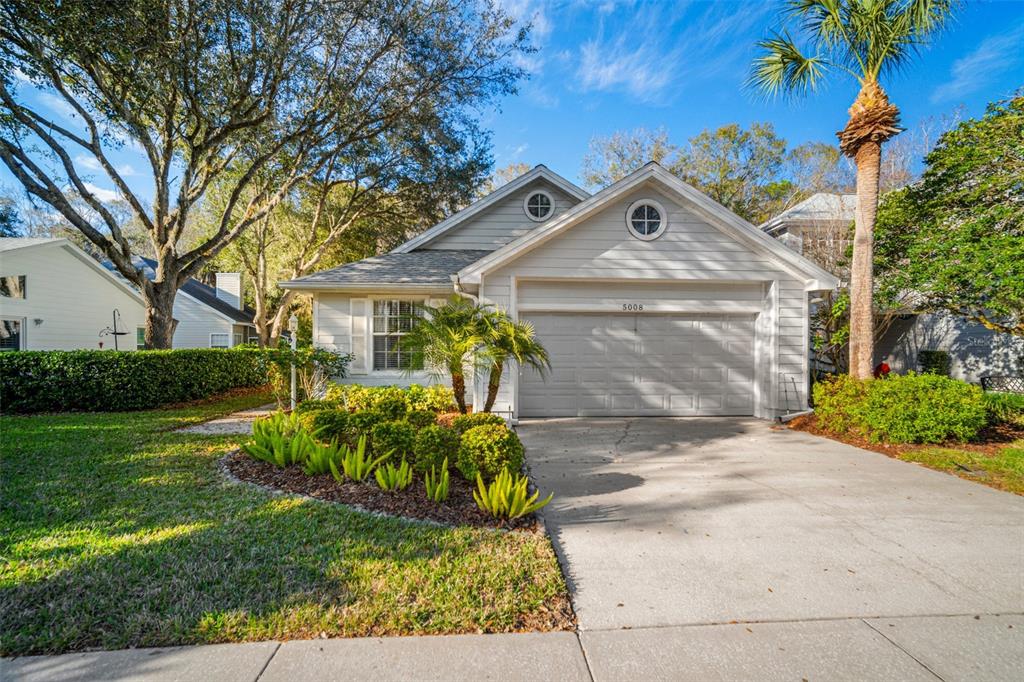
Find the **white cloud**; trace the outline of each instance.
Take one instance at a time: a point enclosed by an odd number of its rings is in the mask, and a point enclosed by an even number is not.
[[[1023,60],[1021,46],[1024,41],[1024,24],[1019,24],[1008,32],[989,36],[971,53],[953,63],[950,73],[950,80],[938,86],[932,93],[930,99],[933,104],[957,100],[981,89],[994,78],[1013,68]]]
[[[74,157],[74,163],[77,165],[93,171],[103,171],[102,167],[99,161],[95,157],[90,155],[81,154]]]
[[[38,96],[41,103],[55,114],[65,119],[77,120],[78,116],[73,107],[63,98],[49,92],[41,92]]]
[[[523,143],[514,148],[510,154],[509,153],[509,158],[514,160],[519,158],[524,153],[529,149],[529,143]]]
[[[116,169],[119,174],[123,177],[129,177],[137,175],[137,172],[131,164],[123,164]]]
[[[103,188],[90,183],[87,182],[83,183],[84,187],[96,197],[100,201],[105,203],[115,201],[119,199],[119,196],[117,192],[113,190]]]

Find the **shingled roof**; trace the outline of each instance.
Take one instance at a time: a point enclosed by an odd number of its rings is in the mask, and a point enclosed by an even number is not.
[[[404,253],[389,253],[346,264],[279,284],[285,288],[325,288],[351,286],[390,285],[421,286],[451,285],[451,276],[463,268],[488,254],[489,250],[423,250]]]

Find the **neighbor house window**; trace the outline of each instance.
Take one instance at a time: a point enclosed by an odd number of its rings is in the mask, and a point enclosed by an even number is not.
[[[230,334],[226,333],[210,333],[210,348],[230,348]]]
[[[243,344],[243,336],[241,332],[236,332],[233,334],[234,344],[235,346],[239,346]]]
[[[421,302],[398,300],[374,300],[373,305],[373,319],[372,323],[373,339],[373,370],[408,369],[411,365],[411,357],[408,352],[400,348],[400,343],[403,336],[410,331],[417,320],[422,316],[423,310]]]
[[[11,298],[22,299],[26,298],[26,275],[16,275],[14,276],[4,276],[0,277],[0,296]]]
[[[17,351],[22,349],[22,340],[23,336],[22,321],[18,319],[4,319],[0,321],[0,352],[5,351]]]
[[[145,327],[137,327],[136,342],[136,350],[145,350]]]
[[[643,240],[653,240],[662,234],[667,226],[667,216],[665,210],[659,203],[649,200],[642,200],[632,203],[626,212],[626,224],[629,231],[636,237]]]
[[[527,215],[531,220],[538,221],[542,221],[546,219],[551,215],[553,207],[553,201],[551,195],[544,191],[535,191],[527,195],[524,204]]]

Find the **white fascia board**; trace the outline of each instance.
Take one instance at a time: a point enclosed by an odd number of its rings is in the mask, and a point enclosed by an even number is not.
[[[510,182],[406,242],[391,251],[393,253],[404,253],[412,251],[449,231],[468,219],[480,213],[497,202],[538,179],[544,179],[570,195],[582,201],[586,200],[590,195],[584,190],[539,164],[530,171]]]
[[[321,292],[349,292],[362,293],[382,291],[395,291],[451,293],[453,289],[453,285],[438,283],[390,283],[386,282],[376,283],[342,283],[320,282],[286,282],[279,282],[277,286],[284,289],[298,291]]]
[[[772,258],[789,271],[798,274],[801,280],[809,277],[822,283],[835,283],[825,289],[834,288],[840,283],[835,276],[790,249],[697,190],[683,182],[656,163],[651,162],[629,176],[613,184],[582,202],[548,224],[526,234],[459,272],[459,279],[466,283],[477,283],[481,275],[517,258],[579,222],[646,181],[656,179],[686,201],[696,213],[727,235]]]

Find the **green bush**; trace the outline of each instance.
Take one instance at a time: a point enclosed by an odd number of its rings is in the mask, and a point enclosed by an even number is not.
[[[76,351],[33,351],[0,353],[0,401],[5,412],[52,412],[77,410],[100,411],[120,411],[149,409],[168,404],[204,399],[231,389],[262,386],[268,384],[268,371],[265,353],[255,349],[181,349],[153,351],[80,350]]]
[[[413,451],[413,466],[418,473],[425,473],[436,467],[440,467],[443,461],[455,461],[460,445],[459,436],[453,430],[435,424],[423,428],[416,434]]]
[[[323,399],[309,399],[299,402],[296,406],[294,412],[298,414],[306,414],[324,410],[334,410],[339,408],[339,404],[335,401]]]
[[[413,410],[406,414],[405,419],[418,430],[431,426],[436,424],[437,417],[436,413],[423,410]]]
[[[1000,423],[1013,424],[1024,428],[1024,395],[1020,394],[993,392],[984,392],[983,399],[990,423],[996,424]]]
[[[477,486],[473,493],[474,499],[480,509],[496,518],[514,519],[534,512],[547,505],[553,499],[553,493],[548,495],[545,499],[538,501],[540,493],[536,490],[532,496],[528,494],[528,478],[518,473],[514,473],[503,469],[488,486],[480,476],[476,481]]]
[[[410,410],[421,410],[436,413],[451,411],[456,409],[454,394],[451,387],[437,384],[425,387],[413,383],[407,390],[406,394]]]
[[[505,470],[518,472],[523,462],[523,448],[518,436],[503,425],[485,424],[470,428],[462,435],[457,456],[457,467],[462,475],[470,482],[476,481],[479,475],[489,481]]]
[[[379,410],[386,412],[391,419],[398,419],[407,411],[428,411],[436,413],[454,409],[454,398],[451,388],[439,385],[425,387],[415,384],[405,388],[394,386],[385,386],[373,387],[356,384],[345,384],[328,387],[326,398],[337,401],[350,411]],[[398,402],[404,403],[404,407],[399,407]]]
[[[951,367],[951,356],[947,351],[937,350],[923,350],[918,352],[918,363],[920,367],[921,373],[940,374],[938,375],[949,376]]]
[[[506,426],[506,421],[500,416],[496,414],[483,412],[473,413],[457,416],[452,422],[452,428],[460,435],[475,427],[486,425]]]
[[[981,388],[940,375],[909,373],[903,376],[893,376],[883,379],[860,381],[847,377],[815,386],[815,408],[821,428],[838,433],[852,431],[875,442],[884,441],[894,443],[939,443],[951,440],[965,441],[974,438],[986,424],[989,418]]]
[[[349,414],[347,421],[347,426],[351,435],[357,437],[361,434],[369,434],[373,427],[381,422],[386,421],[384,415],[379,412],[372,410],[363,410]]]
[[[315,448],[316,443],[312,435],[302,427],[300,415],[277,412],[258,419],[253,422],[253,437],[241,446],[242,450],[255,459],[268,462],[282,468],[293,464],[305,464],[311,450]]]
[[[382,395],[376,400],[373,409],[383,414],[387,419],[391,421],[404,419],[408,411],[408,405],[404,395],[400,392],[397,394],[388,394]]]
[[[308,419],[308,428],[317,433],[320,440],[325,441],[331,441],[346,442],[350,414],[340,409],[324,409],[302,415],[303,419]]]
[[[375,455],[388,455],[389,459],[396,460],[411,458],[415,442],[416,432],[412,425],[404,421],[386,421],[377,424],[372,428],[370,442]]]

